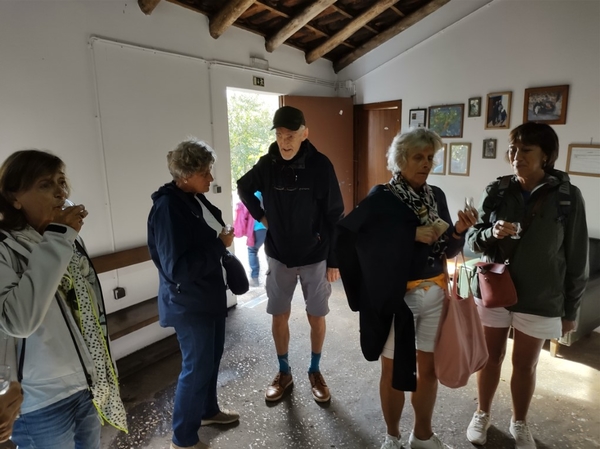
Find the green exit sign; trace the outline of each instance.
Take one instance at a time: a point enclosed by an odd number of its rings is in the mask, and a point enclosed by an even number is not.
[[[264,78],[260,77],[253,76],[253,83],[255,86],[259,86],[263,87],[265,86],[264,82]]]

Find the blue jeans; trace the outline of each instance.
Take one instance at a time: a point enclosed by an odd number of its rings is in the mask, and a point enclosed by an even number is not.
[[[91,393],[87,390],[82,390],[58,402],[33,412],[22,415],[15,422],[11,439],[19,449],[100,449],[101,421],[91,399]]]
[[[266,237],[267,229],[262,229],[254,231],[254,235],[255,243],[253,247],[248,247],[248,255],[249,263],[251,270],[251,278],[258,278],[260,271],[260,265],[258,256],[258,252],[260,248],[264,243]]]
[[[225,316],[188,314],[179,318],[179,322],[174,326],[180,346],[182,357],[182,370],[179,377],[174,401],[173,424],[173,443],[179,446],[186,447],[195,445],[199,441],[198,432],[201,425],[201,420],[212,417],[220,411],[217,400],[217,380],[220,362],[223,353],[225,333]]]

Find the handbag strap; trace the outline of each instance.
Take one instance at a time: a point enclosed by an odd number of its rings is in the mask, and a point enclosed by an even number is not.
[[[454,296],[459,296],[458,293],[459,266],[458,253],[454,259],[454,272],[453,277],[451,282],[450,278],[447,263],[447,259],[448,258],[444,257],[443,264],[444,268],[444,272],[446,279],[446,293],[448,298],[452,298]],[[466,264],[466,262],[463,250],[461,250],[460,254],[462,261],[463,268]],[[470,282],[467,282],[469,294],[469,296],[473,296],[472,290]]]

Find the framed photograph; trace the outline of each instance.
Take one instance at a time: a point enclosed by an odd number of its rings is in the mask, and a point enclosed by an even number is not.
[[[442,137],[462,137],[463,133],[464,104],[455,104],[453,105],[447,105],[433,106],[429,107],[429,129],[430,129],[436,132]]]
[[[447,145],[445,142],[442,147],[435,153],[433,161],[433,166],[430,174],[441,175],[446,175],[446,163]]]
[[[469,176],[471,143],[461,142],[450,143],[449,158],[449,166],[448,175],[454,175]]]
[[[570,144],[568,148],[567,163],[566,169],[567,173],[585,176],[600,177],[600,144]]]
[[[483,142],[483,146],[482,157],[485,159],[495,159],[496,157],[497,139],[494,139],[490,138],[488,139],[484,139]]]
[[[523,122],[534,121],[549,124],[565,124],[568,100],[569,85],[561,85],[557,86],[543,87],[525,89],[524,102]]]
[[[485,125],[485,129],[509,129],[510,125],[510,117],[512,92],[502,92],[498,93],[491,93],[487,95],[486,120]]]
[[[427,111],[426,109],[410,109],[409,112],[409,128],[417,128],[426,127]]]
[[[481,97],[472,97],[474,98],[469,98],[468,103],[468,117],[477,117],[481,116]]]

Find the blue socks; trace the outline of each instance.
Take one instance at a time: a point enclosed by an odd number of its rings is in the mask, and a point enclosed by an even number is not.
[[[288,374],[290,370],[288,359],[288,353],[285,354],[276,356],[278,357],[278,358],[280,369],[279,367],[280,372],[285,373],[283,374]]]
[[[321,367],[319,366],[321,357],[321,353],[317,353],[311,352],[311,361],[308,372],[310,373],[319,372]],[[279,371],[285,374],[290,373],[290,368],[288,358],[288,353],[282,355],[278,355]]]
[[[308,372],[310,373],[319,372],[320,370],[319,364],[320,362],[321,357],[321,353],[317,353],[311,352],[311,363]]]

